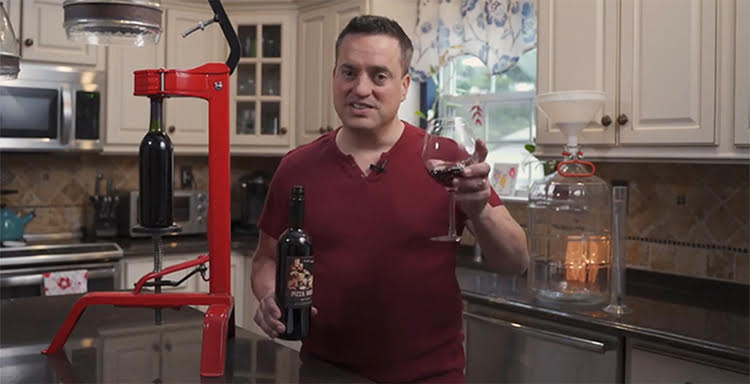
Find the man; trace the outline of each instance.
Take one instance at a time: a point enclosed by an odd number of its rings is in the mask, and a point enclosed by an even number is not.
[[[287,154],[273,178],[260,223],[261,235],[253,261],[252,288],[261,303],[254,320],[272,338],[285,330],[274,297],[277,240],[288,224],[289,194],[293,185],[305,185],[306,201],[304,229],[311,238],[315,252],[313,308],[310,336],[303,341],[302,351],[376,381],[463,381],[464,359],[461,328],[461,294],[455,277],[456,243],[430,241],[431,236],[443,235],[447,227],[448,193],[426,172],[420,156],[425,132],[397,118],[398,106],[405,99],[410,82],[408,70],[413,48],[409,39],[395,21],[377,16],[360,16],[353,19],[337,38],[333,86],[334,104],[343,126]],[[501,272],[521,273],[528,264],[525,235],[487,183],[488,165],[481,162],[468,166],[456,181],[460,231],[465,220],[479,241],[489,265]],[[482,162],[487,154],[485,143],[477,142]]]

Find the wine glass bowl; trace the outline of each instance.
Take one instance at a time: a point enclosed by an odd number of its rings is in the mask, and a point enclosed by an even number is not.
[[[471,127],[460,116],[437,118],[429,121],[424,141],[422,153],[422,159],[426,169],[433,179],[446,188],[449,194],[449,229],[447,235],[432,238],[432,240],[456,242],[460,240],[455,228],[455,201],[454,196],[455,190],[454,179],[462,175],[465,167],[475,162],[475,147],[476,141]]]

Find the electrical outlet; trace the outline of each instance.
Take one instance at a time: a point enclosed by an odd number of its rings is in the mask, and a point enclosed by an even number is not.
[[[678,206],[682,206],[686,205],[686,196],[684,195],[678,195],[676,198],[676,203]]]
[[[194,182],[194,177],[192,171],[192,166],[181,166],[180,171],[181,189],[192,189]]]

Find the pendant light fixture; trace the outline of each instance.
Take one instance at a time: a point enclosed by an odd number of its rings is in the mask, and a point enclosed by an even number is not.
[[[18,75],[20,58],[19,45],[15,34],[7,13],[2,2],[0,2],[0,79],[16,79]]]
[[[64,12],[64,27],[69,40],[84,43],[98,45],[118,45],[141,46],[158,44],[162,31],[162,20],[163,10],[161,6],[161,0],[65,0],[63,4]]]

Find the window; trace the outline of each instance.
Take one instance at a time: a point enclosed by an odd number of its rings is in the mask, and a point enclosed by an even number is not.
[[[534,180],[543,176],[543,171],[534,157],[527,152],[524,146],[534,141],[536,128],[535,124],[536,64],[536,48],[522,55],[517,65],[501,75],[490,75],[485,65],[475,56],[463,56],[455,59],[438,73],[439,86],[441,96],[437,113],[444,116],[457,115],[464,117],[467,122],[474,122],[472,107],[479,104],[483,111],[483,125],[475,125],[475,134],[487,143],[489,151],[486,161],[492,168],[490,178],[497,192],[502,192],[498,185],[501,168],[495,164],[515,164],[515,183],[514,187],[501,195],[527,197],[528,188]]]

